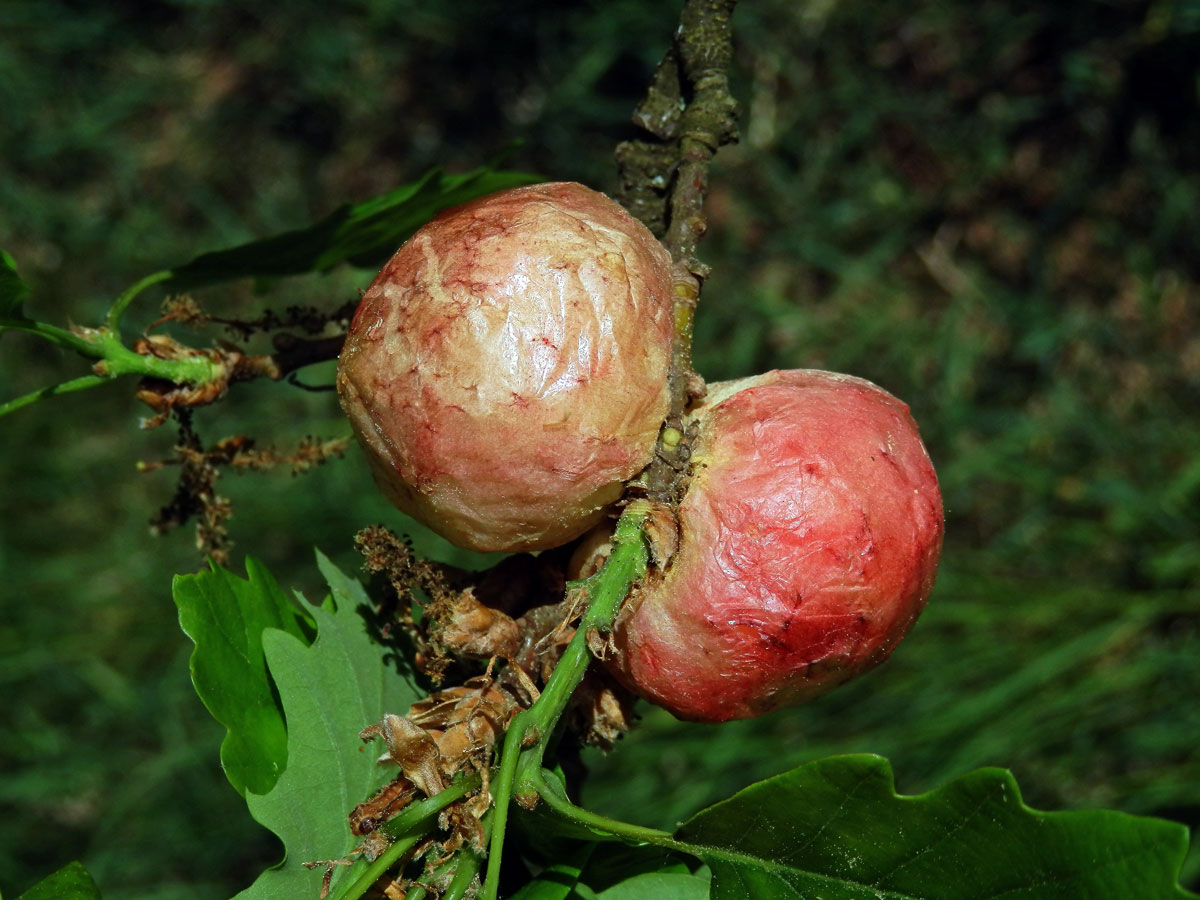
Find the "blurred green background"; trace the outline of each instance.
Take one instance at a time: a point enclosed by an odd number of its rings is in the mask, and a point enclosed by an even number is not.
[[[715,268],[699,312],[696,363],[710,380],[799,365],[836,369],[870,378],[910,402],[941,476],[949,518],[944,570],[927,612],[887,666],[805,708],[720,728],[682,725],[654,710],[610,757],[592,754],[584,799],[609,812],[666,826],[750,781],[827,753],[873,750],[891,757],[901,791],[918,792],[980,764],[1012,767],[1031,805],[1049,809],[1103,806],[1200,825],[1200,39],[1200,3],[1069,0],[1053,3],[756,0],[738,8],[735,89],[742,104],[742,144],[722,152],[713,173],[704,257]],[[96,322],[114,295],[141,275],[203,252],[293,227],[416,178],[432,164],[466,171],[521,138],[507,166],[613,188],[612,150],[675,27],[678,3],[609,1],[567,5],[493,0],[461,6],[417,0],[86,2],[42,0],[0,5],[0,241],[35,290],[27,308],[45,322]],[[221,731],[194,698],[170,592],[171,575],[200,567],[190,528],[151,538],[146,522],[173,492],[173,470],[139,474],[134,464],[168,455],[174,429],[141,432],[131,383],[40,403],[0,422],[0,890],[12,896],[69,859],[82,858],[110,898],[223,898],[241,888],[278,853],[225,782],[216,760]],[[376,521],[411,530],[376,496],[357,452],[305,476],[226,474],[218,488],[233,501],[235,553],[262,557],[286,585],[318,595],[312,545],[353,569],[352,533]],[[195,418],[207,442],[241,432],[286,450],[305,436],[346,433],[333,395],[255,382]],[[303,302],[334,308],[371,277],[345,269],[326,276],[208,290],[199,296],[215,313],[245,317]],[[0,339],[0,399],[84,373],[83,362],[18,334]],[[132,314],[144,326],[159,312],[150,295]],[[1195,840],[1184,881],[1200,884]],[[448,555],[431,537],[416,532],[419,547]],[[304,380],[330,383],[329,366]]]

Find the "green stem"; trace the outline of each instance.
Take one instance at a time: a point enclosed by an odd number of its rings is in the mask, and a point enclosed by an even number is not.
[[[366,869],[342,892],[334,895],[333,900],[355,900],[367,892],[379,879],[423,838],[424,834],[420,832],[395,839],[382,854],[370,863]]]
[[[673,849],[684,849],[685,845],[674,840],[670,833],[605,817],[573,804],[553,778],[547,777],[547,771],[543,769],[529,779],[530,786],[536,789],[549,808],[571,822],[595,832],[600,836],[614,838],[632,844],[652,844]]]
[[[69,349],[91,358],[98,358],[100,354],[91,338],[73,331],[37,321],[25,319],[5,319],[0,319],[0,332],[6,330],[19,331],[40,337],[65,349]]]
[[[216,380],[223,372],[220,364],[208,356],[185,356],[173,359],[165,359],[146,354],[140,354],[126,347],[120,340],[119,336],[107,329],[99,329],[94,334],[94,354],[101,357],[95,368],[98,374],[113,378],[124,375],[134,375],[157,378],[177,384],[201,385]]]
[[[454,853],[452,857],[434,870],[431,880],[436,885],[443,885],[437,900],[463,900],[468,894],[483,864],[483,857],[468,846],[464,846]],[[413,885],[405,896],[405,900],[424,900],[430,893],[420,885]],[[481,822],[486,836],[493,815],[489,812],[482,817]]]
[[[173,276],[173,272],[169,270],[163,270],[144,277],[125,290],[114,302],[108,311],[105,323],[107,328],[115,334],[120,334],[119,322],[123,314],[132,301],[145,289],[169,279]]]
[[[0,327],[35,335],[88,358],[100,360],[96,365],[97,374],[112,377],[130,374],[160,378],[177,383],[201,384],[214,379],[219,373],[219,365],[207,356],[190,356],[173,359],[165,359],[146,354],[140,354],[125,346],[118,335],[108,327],[67,330],[46,323],[22,320],[1,320]]]
[[[172,278],[173,272],[165,270],[144,277],[121,294],[111,306],[102,327],[66,329],[30,319],[0,317],[0,332],[11,330],[31,334],[88,358],[98,360],[94,367],[95,375],[78,378],[60,385],[31,393],[0,405],[0,417],[48,397],[96,386],[106,380],[126,375],[156,378],[175,384],[204,385],[225,377],[225,367],[214,357],[203,354],[184,355],[171,359],[135,352],[122,342],[119,328],[121,316],[133,300],[147,288]]]
[[[509,807],[512,797],[514,781],[523,741],[529,727],[531,709],[515,716],[510,723],[504,739],[499,770],[490,787],[495,805],[493,826],[490,837],[487,872],[481,895],[486,900],[497,900],[500,866]]]
[[[0,330],[9,329],[32,334],[98,362],[93,366],[95,374],[80,377],[52,387],[29,393],[0,405],[0,417],[49,397],[94,387],[121,376],[128,375],[157,378],[174,384],[202,385],[216,381],[225,375],[223,364],[208,355],[192,355],[169,359],[138,353],[123,344],[118,334],[109,327],[68,330],[33,320],[0,320]]]
[[[423,838],[428,829],[428,824],[445,808],[480,786],[481,780],[478,775],[468,775],[457,780],[450,787],[433,797],[411,804],[383,825],[383,830],[394,840],[383,853],[369,864],[348,886],[332,895],[330,900],[357,900],[405,854]]]
[[[603,639],[610,633],[612,624],[633,583],[645,574],[648,561],[648,552],[641,528],[648,512],[648,503],[636,501],[629,505],[617,524],[613,540],[613,550],[602,569],[585,582],[591,600],[575,634],[555,669],[537,703],[528,711],[537,730],[538,742],[522,755],[517,774],[518,790],[527,776],[540,772],[542,760],[555,728],[575,689],[584,676],[592,658],[587,643],[590,632],[598,632]]]
[[[554,730],[576,687],[585,674],[591,658],[587,643],[589,633],[595,630],[606,635],[632,584],[645,573],[648,558],[642,527],[648,511],[647,503],[636,501],[628,506],[618,522],[611,555],[601,570],[584,583],[591,599],[588,608],[538,700],[531,707],[514,718],[507,731],[501,753],[500,768],[491,785],[495,806],[486,877],[480,896],[485,900],[497,900],[501,858],[509,805],[514,795],[536,791],[543,757]],[[522,746],[529,735],[537,736],[529,749]]]
[[[0,418],[19,409],[52,396],[83,390],[107,383],[109,379],[95,374],[84,376],[56,385],[38,390],[14,399],[0,405]]]
[[[469,848],[465,847],[456,854],[454,875],[441,896],[440,900],[461,900],[466,897],[482,866],[483,861],[482,857]]]

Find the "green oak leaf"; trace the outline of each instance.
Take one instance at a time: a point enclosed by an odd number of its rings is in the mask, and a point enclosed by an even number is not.
[[[665,871],[636,875],[594,895],[599,900],[707,900],[710,896],[710,882],[703,874],[695,874],[685,871]]]
[[[1178,900],[1194,896],[1178,885],[1177,876],[1187,848],[1187,829],[1170,822],[1104,810],[1044,813],[1025,806],[1014,778],[1006,769],[980,769],[921,796],[900,796],[895,791],[891,767],[884,758],[868,755],[826,758],[756,784],[698,814],[682,826],[675,837],[712,868],[712,900],[763,900],[781,898],[836,900],[1112,900]]]
[[[68,864],[35,884],[16,900],[100,900],[101,895],[94,881],[82,864],[76,861]]]
[[[486,167],[462,174],[449,176],[437,168],[429,171],[417,181],[360,204],[344,205],[313,225],[221,251],[207,253],[173,269],[167,284],[176,290],[247,278],[269,278],[325,271],[345,261],[357,266],[378,267],[404,240],[439,211],[503,189],[540,181],[539,177],[526,173],[496,170]]]
[[[580,862],[569,859],[558,861],[544,867],[537,876],[524,884],[516,893],[511,896],[510,900],[569,900],[577,895],[582,867]],[[585,845],[585,850],[573,855],[583,858],[590,854],[593,845]]]
[[[30,291],[29,287],[19,276],[14,259],[6,252],[0,249],[0,318],[19,320],[24,319],[21,307],[23,301]]]
[[[280,629],[304,641],[307,617],[290,599],[261,563],[248,557],[245,562],[248,580],[214,564],[209,572],[175,577],[172,594],[178,607],[180,626],[196,645],[190,660],[191,679],[200,698],[213,717],[228,729],[219,754],[226,776],[238,792],[267,793],[287,766],[287,732],[284,717],[263,657],[262,636],[266,628]]]
[[[618,844],[604,844],[592,854],[580,875],[579,883],[569,900],[708,900],[710,889],[710,873],[705,866],[697,870],[694,862],[689,866],[679,855],[650,847],[631,847]]]
[[[347,813],[396,773],[377,766],[378,749],[364,745],[357,735],[362,728],[379,720],[384,712],[404,712],[421,694],[416,686],[385,666],[380,646],[371,639],[357,607],[365,598],[361,588],[318,552],[318,564],[330,583],[333,602],[307,608],[318,631],[311,645],[291,633],[269,628],[262,636],[263,649],[286,715],[288,734],[288,766],[268,794],[247,793],[247,803],[253,817],[280,837],[287,853],[283,862],[259,876],[252,886],[237,895],[238,900],[289,900],[320,895],[322,868],[304,869],[303,862],[344,858],[358,843],[347,827]],[[334,870],[333,885],[359,874],[361,863],[352,868],[340,866]]]
[[[694,872],[676,853],[651,847],[631,847],[613,843],[584,843],[572,852],[566,852],[542,869],[513,896],[510,900],[708,900],[710,876],[706,867]]]

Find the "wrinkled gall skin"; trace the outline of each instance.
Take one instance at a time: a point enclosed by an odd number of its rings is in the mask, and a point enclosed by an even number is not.
[[[777,372],[714,386],[696,414],[700,424],[691,483],[679,511],[681,542],[671,565],[630,597],[618,621],[610,667],[630,689],[684,719],[712,722],[755,716],[814,697],[884,661],[920,613],[933,585],[945,526],[937,478],[906,405],[868,381],[826,372],[803,370]]]
[[[460,546],[489,551],[531,550],[559,546],[593,526],[621,493],[623,483],[648,463],[668,404],[667,380],[672,334],[671,258],[648,230],[607,197],[578,184],[556,182],[505,191],[442,213],[404,244],[367,289],[355,316],[338,368],[338,391],[381,489],[395,505]]]

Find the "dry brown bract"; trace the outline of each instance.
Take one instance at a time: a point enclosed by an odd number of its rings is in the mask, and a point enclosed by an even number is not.
[[[437,692],[411,706],[406,717],[387,713],[379,723],[368,727],[359,734],[365,742],[380,737],[386,746],[379,763],[398,765],[401,774],[372,797],[355,807],[348,818],[354,834],[369,836],[420,794],[431,797],[443,791],[447,783],[460,771],[469,767],[478,770],[483,778],[483,788],[471,798],[452,805],[443,813],[440,823],[449,836],[439,842],[446,853],[466,842],[482,850],[483,832],[478,820],[491,804],[486,782],[495,744],[516,714],[530,705],[538,695],[535,687],[519,666],[506,666],[497,677],[489,673],[470,679],[462,685]],[[365,843],[360,851],[369,856],[373,846]]]

